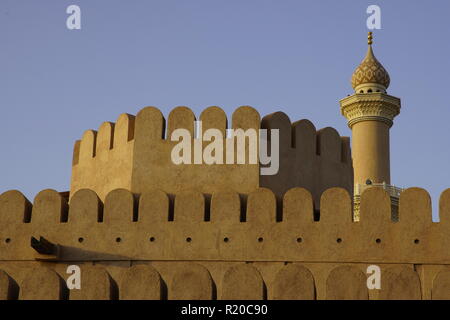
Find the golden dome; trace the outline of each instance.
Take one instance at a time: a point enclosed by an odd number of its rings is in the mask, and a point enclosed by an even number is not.
[[[373,53],[372,48],[372,34],[373,33],[369,32],[368,41],[369,47],[366,56],[359,66],[355,70],[352,76],[351,83],[354,89],[360,85],[369,83],[382,85],[386,90],[390,83],[390,78],[388,73],[382,65],[376,58]]]

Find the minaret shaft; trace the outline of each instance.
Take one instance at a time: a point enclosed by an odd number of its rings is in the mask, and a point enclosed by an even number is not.
[[[374,183],[383,183],[390,184],[390,157],[389,134],[389,127],[386,123],[378,121],[361,121],[353,125],[352,130],[352,149],[354,173],[354,183],[364,185],[368,179]]]

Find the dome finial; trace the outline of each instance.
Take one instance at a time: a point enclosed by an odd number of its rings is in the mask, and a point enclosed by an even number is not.
[[[376,58],[373,52],[372,46],[373,40],[373,36],[372,32],[368,32],[368,46],[367,53],[364,59],[361,63],[355,70],[352,76],[351,82],[353,87],[356,92],[360,93],[364,93],[381,92],[385,93],[390,83],[390,78],[388,73],[382,65]]]
[[[372,45],[373,41],[373,39],[372,32],[368,32],[368,45]]]

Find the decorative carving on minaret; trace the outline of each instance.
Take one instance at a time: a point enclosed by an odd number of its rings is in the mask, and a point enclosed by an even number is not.
[[[368,39],[368,50],[366,56],[359,66],[355,69],[351,80],[352,86],[355,90],[355,94],[341,100],[341,114],[346,117],[350,128],[356,123],[369,120],[380,121],[392,126],[394,117],[400,113],[401,104],[400,99],[386,94],[386,90],[389,86],[390,82],[389,74],[379,61],[375,58],[372,48],[373,39],[372,32],[369,32]]]
[[[369,94],[356,94],[349,97],[341,101],[341,114],[346,117],[348,121],[348,125],[351,129],[355,123],[363,121],[380,121],[392,126],[394,117],[400,113],[400,99],[383,93],[373,93]]]
[[[372,32],[369,32],[368,39],[368,50],[366,56],[360,64],[355,70],[352,76],[351,81],[352,86],[357,93],[357,87],[363,84],[378,84],[383,86],[385,90],[389,87],[390,81],[390,77],[388,73],[381,63],[375,57],[372,49],[372,45],[373,41]]]

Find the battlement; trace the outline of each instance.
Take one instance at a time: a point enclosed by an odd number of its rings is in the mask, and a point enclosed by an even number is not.
[[[192,144],[204,151],[208,144],[194,135],[196,117],[188,107],[177,107],[171,111],[167,121],[156,107],[143,108],[135,117],[127,114],[120,115],[116,123],[104,122],[97,131],[87,130],[81,140],[75,143],[70,194],[71,198],[78,190],[88,188],[95,191],[103,201],[109,192],[120,187],[139,194],[158,188],[170,194],[174,194],[191,188],[208,195],[228,188],[246,195],[260,187],[266,187],[274,191],[280,202],[283,194],[292,187],[304,187],[311,191],[318,209],[320,196],[325,189],[332,187],[342,187],[352,193],[353,183],[349,138],[341,137],[333,128],[325,128],[317,131],[309,120],[301,120],[292,124],[287,116],[280,112],[267,116],[261,121],[259,113],[250,106],[242,106],[233,112],[230,129],[278,129],[280,136],[280,161],[278,173],[274,175],[260,175],[260,164],[251,164],[248,156],[244,164],[174,164],[171,158],[171,152],[177,142],[169,140],[171,135],[176,129],[185,129],[192,135]],[[199,118],[203,131],[213,128],[219,130],[225,138],[224,148],[233,137],[227,137],[228,120],[224,111],[217,107],[209,107],[202,112]],[[248,149],[248,137],[245,144]]]
[[[292,123],[287,115],[282,112],[277,112],[262,118],[261,128],[268,129],[278,129],[280,138],[280,164],[278,173],[272,176],[266,175],[260,175],[260,186],[271,189],[281,201],[282,196],[290,189],[296,187],[303,187],[310,191],[313,196],[315,208],[320,208],[320,197],[325,190],[334,187],[340,187],[346,189],[351,195],[353,191],[353,172],[350,142],[349,137],[341,137],[334,128],[328,127],[319,130],[308,120],[304,119]]]
[[[282,216],[277,215],[277,201],[273,192],[265,188],[260,188],[246,196],[230,190],[213,193],[210,199],[197,191],[182,191],[172,198],[160,189],[138,195],[123,189],[112,190],[102,202],[93,190],[84,189],[76,192],[69,203],[55,190],[44,190],[37,195],[32,204],[18,191],[7,191],[0,196],[0,299],[51,299],[221,299],[415,299],[450,298],[446,289],[450,279],[450,256],[448,249],[450,242],[450,188],[442,192],[439,209],[440,223],[432,222],[430,197],[424,189],[410,187],[400,194],[399,222],[392,221],[389,194],[381,188],[369,188],[361,196],[361,221],[352,221],[352,204],[350,194],[342,188],[331,188],[322,193],[320,215],[314,215],[312,194],[303,188],[293,188],[284,194],[281,208]],[[63,280],[67,278],[66,267],[72,264],[81,265],[83,281],[82,290],[67,290]],[[382,290],[367,290],[365,270],[371,264],[380,266],[382,273]],[[31,237],[42,238],[57,249],[51,253],[40,252],[30,244]]]
[[[363,191],[369,188],[377,187],[382,188],[389,194],[391,201],[391,205],[392,219],[397,222],[398,218],[398,212],[399,198],[401,193],[404,189],[384,183],[374,183],[370,184],[355,184],[354,189],[354,197],[353,201],[354,209],[354,219],[359,220],[360,197]]]
[[[71,189],[71,194],[76,190],[82,187],[95,189],[103,198],[107,189],[124,188],[131,189],[131,181],[135,126],[135,117],[128,114],[121,114],[116,123],[104,122],[100,127],[98,131],[90,130],[85,131],[81,140],[76,141],[74,147],[72,166]]]
[[[277,202],[274,193],[262,187],[246,196],[233,191],[216,192],[209,198],[197,191],[184,191],[171,198],[165,192],[158,190],[137,195],[123,189],[118,189],[109,193],[103,203],[94,191],[85,189],[74,193],[69,206],[60,194],[52,190],[45,190],[36,195],[33,206],[19,191],[10,191],[0,195],[0,260],[34,260],[37,252],[30,246],[30,237],[43,237],[60,248],[57,261],[109,260],[228,260],[251,261],[315,261],[417,263],[449,264],[450,260],[448,249],[450,238],[450,188],[442,194],[440,202],[440,223],[432,223],[430,196],[424,189],[410,188],[401,193],[399,208],[399,222],[391,221],[390,197],[385,190],[378,188],[367,189],[361,196],[360,222],[352,221],[352,201],[347,191],[341,188],[331,188],[324,192],[321,198],[320,216],[314,215],[312,195],[304,188],[293,188],[284,195],[281,210],[282,216],[277,215]]]
[[[87,131],[80,142],[75,143],[73,172],[71,186],[71,194],[82,188],[92,188],[103,200],[108,192],[117,188],[123,188],[137,193],[141,193],[157,187],[169,193],[175,193],[188,188],[197,188],[203,192],[212,192],[223,187],[229,187],[245,194],[258,187],[258,164],[228,165],[175,165],[171,159],[171,150],[178,143],[170,140],[171,133],[177,129],[186,129],[191,135],[194,145],[198,140],[194,136],[195,114],[188,107],[177,107],[170,112],[167,122],[158,108],[146,107],[139,112],[135,118],[128,115],[121,115],[116,126],[105,122],[100,128],[98,136],[93,130]],[[239,107],[233,114],[231,127],[245,129],[259,129],[260,118],[258,112],[249,106]],[[203,111],[200,118],[204,130],[215,128],[219,130],[226,136],[227,118],[223,110],[217,107],[210,107]],[[117,130],[121,133],[122,140],[114,143]],[[96,154],[93,150],[104,150],[106,154]],[[119,125],[121,118],[123,122]]]

